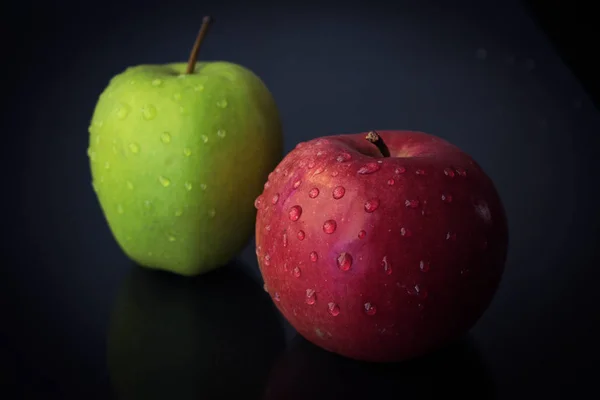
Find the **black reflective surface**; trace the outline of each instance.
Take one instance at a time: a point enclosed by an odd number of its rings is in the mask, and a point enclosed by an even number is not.
[[[124,393],[126,398],[269,398],[274,399],[315,398],[433,398],[450,395],[481,399],[570,398],[595,392],[594,365],[599,355],[598,230],[597,184],[600,117],[586,93],[518,1],[398,1],[391,5],[383,2],[256,3],[171,1],[167,4],[150,1],[44,2],[10,3],[2,27],[6,58],[1,128],[2,173],[0,202],[3,212],[0,345],[1,390],[17,389],[17,395],[1,394],[2,398],[65,398],[108,399]],[[192,280],[140,269],[125,257],[110,234],[92,190],[86,153],[89,121],[98,96],[111,77],[130,65],[185,60],[203,14],[217,18],[200,56],[207,60],[222,59],[246,65],[263,78],[278,102],[284,124],[286,152],[302,141],[327,134],[382,129],[418,129],[438,135],[467,150],[495,181],[509,218],[510,242],[506,273],[493,304],[464,341],[429,357],[403,365],[375,366],[350,361],[325,353],[297,337],[274,310],[262,287],[252,243],[226,269]]]

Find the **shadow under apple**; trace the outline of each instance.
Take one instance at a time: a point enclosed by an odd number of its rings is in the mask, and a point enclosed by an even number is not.
[[[200,399],[259,398],[263,393],[272,363],[284,347],[283,331],[277,313],[270,299],[259,286],[240,270],[239,265],[230,265],[193,279],[135,266],[126,278],[119,293],[111,318],[108,336],[108,364],[111,381],[120,399]]]
[[[471,339],[466,338],[430,355],[405,362],[384,364],[362,362],[345,358],[317,347],[298,335],[274,365],[271,374],[264,398],[268,400],[284,400],[307,399],[315,400],[348,399],[392,399],[396,398],[413,399],[437,399],[448,398],[475,399],[482,400],[495,398],[492,381],[476,348]]]

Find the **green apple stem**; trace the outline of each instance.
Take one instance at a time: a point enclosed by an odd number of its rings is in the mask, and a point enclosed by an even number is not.
[[[384,157],[390,157],[390,153],[388,148],[384,141],[383,142],[383,138],[380,137],[376,131],[371,131],[366,135],[365,139],[376,146],[380,152],[383,156]]]
[[[198,56],[201,45],[204,39],[213,20],[210,16],[205,16],[203,19],[202,24],[196,39],[189,58],[186,71],[186,74],[189,74],[193,73]]]

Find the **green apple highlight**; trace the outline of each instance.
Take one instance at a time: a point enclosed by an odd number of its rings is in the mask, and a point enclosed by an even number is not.
[[[194,62],[187,63],[135,66],[114,77],[99,99],[92,118],[88,153],[95,192],[115,239],[127,255],[142,266],[169,271],[183,275],[198,275],[223,265],[241,250],[253,233],[255,216],[253,203],[269,173],[281,158],[283,147],[282,129],[275,101],[264,83],[247,68],[227,62]]]

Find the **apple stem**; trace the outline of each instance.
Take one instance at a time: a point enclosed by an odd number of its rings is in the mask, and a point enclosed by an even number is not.
[[[366,140],[375,145],[383,156],[384,157],[390,157],[390,153],[388,148],[387,146],[383,140],[376,131],[371,131],[369,132],[368,132],[365,138]]]
[[[193,73],[198,56],[201,45],[204,39],[213,20],[210,16],[205,16],[203,19],[202,24],[196,39],[189,58],[186,71],[186,74],[189,74]]]

